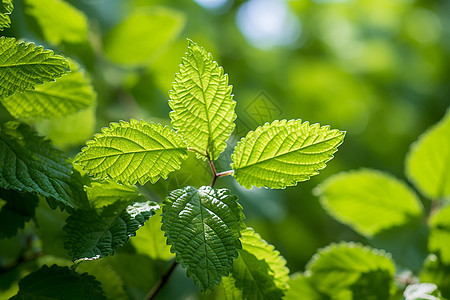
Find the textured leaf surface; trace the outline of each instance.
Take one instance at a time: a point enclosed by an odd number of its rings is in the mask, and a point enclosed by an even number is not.
[[[68,115],[89,107],[95,104],[96,95],[90,81],[86,76],[84,72],[76,63],[71,61],[70,66],[71,72],[55,81],[46,83],[43,85],[36,86],[34,90],[27,90],[21,93],[16,93],[9,97],[0,100],[12,116],[29,120],[33,120],[43,118],[50,118]]]
[[[29,221],[35,215],[35,209],[38,204],[38,200],[37,196],[29,193],[21,193],[10,190],[4,190],[0,188],[0,199],[5,200],[6,204],[0,208],[0,239],[7,237],[7,238],[15,236],[19,228],[24,228],[25,223]]]
[[[0,3],[0,31],[1,31],[5,28],[9,28],[11,23],[9,15],[13,10],[14,9],[13,5],[12,0],[1,0]]]
[[[39,270],[28,275],[19,282],[19,293],[11,299],[17,300],[22,299],[58,299],[73,300],[84,299],[89,300],[106,299],[104,292],[101,287],[101,285],[93,276],[86,274],[88,273],[79,274],[67,267],[62,267],[54,265],[50,267],[44,266]]]
[[[327,296],[322,294],[313,287],[310,281],[310,278],[305,276],[302,274],[293,274],[289,282],[289,290],[285,294],[284,300],[297,300],[301,299],[316,300],[325,300],[332,299]]]
[[[233,259],[238,256],[237,250],[241,249],[240,236],[240,230],[244,228],[242,209],[237,202],[237,196],[233,195],[226,189],[215,190],[209,187],[204,186],[197,189],[189,186],[185,188],[172,191],[163,203],[162,226],[166,236],[172,252],[176,253],[177,260],[187,269],[186,273],[205,291],[211,290],[215,285],[220,283],[222,276],[227,276],[233,267]]]
[[[65,1],[59,0],[25,0],[25,13],[27,17],[32,17],[39,26],[39,30],[34,30],[47,41],[54,45],[58,45],[64,42],[73,44],[82,42],[87,39],[88,29],[88,22],[86,16],[80,11]]]
[[[432,200],[437,200],[442,197],[450,196],[450,137],[450,108],[442,120],[418,138],[416,142],[412,144],[409,152],[406,158],[406,174],[411,182],[415,185],[420,192]]]
[[[144,121],[139,122],[132,119],[130,123],[122,121],[119,123],[111,123],[109,128],[103,128],[101,134],[96,134],[93,140],[86,142],[87,147],[83,148],[81,153],[76,158],[75,162],[79,164],[92,175],[102,178],[109,178],[127,184],[134,184],[138,182],[142,185],[148,181],[155,182],[160,178],[166,178],[169,173],[179,168],[182,162],[187,156],[187,152],[185,144],[177,134],[167,126],[165,127],[152,123],[149,124]]]
[[[430,222],[431,232],[430,230],[429,245],[429,250],[433,252],[439,252],[442,261],[446,264],[450,265],[450,209],[450,204],[438,211],[431,217]]]
[[[164,233],[161,229],[161,214],[162,210],[160,209],[155,211],[155,215],[149,219],[139,231],[137,231],[136,236],[130,241],[136,250],[136,252],[140,254],[149,256],[153,260],[162,260],[164,261],[169,260],[174,257],[174,254],[170,252],[170,247],[167,243],[167,239],[164,235]]]
[[[16,122],[9,122],[1,125],[0,138],[0,187],[7,189],[13,189],[17,191],[26,192],[37,193],[45,197],[50,197],[62,205],[73,208],[86,207],[87,200],[83,188],[79,173],[73,170],[72,166],[66,159],[63,153],[53,147],[48,140],[38,136],[27,125]]]
[[[118,64],[132,66],[151,63],[156,58],[167,50],[168,46],[174,41],[184,27],[185,21],[184,15],[174,10],[152,6],[150,11],[140,7],[139,11],[132,13],[122,22],[117,25],[105,36],[104,45],[105,54],[114,62]],[[152,38],[142,38],[150,36]]]
[[[227,277],[223,277],[226,299],[281,299],[288,288],[289,274],[285,259],[275,250],[273,246],[268,244],[256,233],[250,227],[245,230],[241,231],[242,237],[241,236],[242,250],[239,250],[239,257],[235,260],[231,274]]]
[[[347,299],[375,299],[383,300],[388,299],[394,287],[393,282],[393,276],[395,272],[395,268],[390,256],[383,251],[369,248],[353,243],[343,243],[337,244],[333,244],[320,250],[311,260],[306,267],[310,274],[310,279],[316,289],[336,299],[341,299],[340,297]]]
[[[148,201],[146,202],[136,202],[128,205],[118,202],[107,206],[99,213],[93,210],[79,210],[70,216],[67,220],[64,229],[66,233],[64,241],[64,247],[69,250],[69,254],[74,261],[81,260],[97,259],[108,255],[112,255],[116,249],[128,242],[130,236],[134,236],[136,232],[155,212],[159,207],[155,202]]]
[[[169,105],[173,110],[170,114],[173,126],[184,139],[190,147],[208,155],[211,160],[216,160],[221,152],[226,148],[226,141],[234,129],[236,116],[234,108],[236,104],[231,95],[232,87],[228,85],[228,77],[213,59],[211,54],[189,40],[188,50],[180,66],[180,71],[176,75],[172,89],[169,94],[170,98]]]
[[[63,57],[56,55],[50,50],[44,50],[42,46],[36,46],[32,43],[18,42],[13,38],[0,37],[0,77],[2,80],[0,87],[0,99],[7,97],[16,92],[22,91],[26,89],[31,89],[37,84],[48,82],[60,77],[67,72],[68,67],[68,63]]]
[[[249,189],[252,185],[257,187],[284,188],[308,179],[326,166],[326,162],[332,159],[337,147],[342,143],[345,133],[337,130],[332,130],[327,126],[322,127],[318,124],[311,125],[307,122],[302,123],[302,120],[277,120],[270,124],[266,124],[249,133],[238,143],[232,156],[234,175],[239,184]]]
[[[414,218],[420,216],[422,212],[422,206],[418,197],[405,183],[388,174],[376,170],[366,169],[340,173],[330,177],[316,188],[315,192],[320,198],[321,203],[330,215],[334,217],[338,220],[350,226],[360,233],[367,236],[372,236],[384,229],[406,224]]]

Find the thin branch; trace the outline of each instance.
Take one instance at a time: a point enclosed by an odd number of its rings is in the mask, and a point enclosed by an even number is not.
[[[234,170],[228,170],[223,172],[217,173],[217,177],[221,177],[225,176],[232,175],[234,174]]]
[[[168,281],[171,275],[175,269],[178,264],[175,259],[174,260],[167,272],[163,275],[161,279],[157,282],[146,296],[144,299],[147,300],[154,299],[158,293],[159,293],[162,288]]]

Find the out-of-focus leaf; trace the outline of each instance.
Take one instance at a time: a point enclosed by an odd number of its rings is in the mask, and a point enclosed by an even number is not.
[[[450,196],[450,137],[450,108],[443,119],[419,137],[417,141],[412,144],[409,152],[406,158],[406,174],[412,183],[426,196],[433,200],[437,200],[442,197]]]
[[[1,31],[5,28],[9,28],[11,23],[9,15],[13,10],[14,8],[12,1],[13,0],[4,0],[0,1],[0,31]]]
[[[417,284],[412,284],[407,286],[403,294],[405,298],[405,300],[439,300],[442,299],[432,294],[437,294],[438,292],[438,286],[432,283],[415,283]]]
[[[328,178],[315,189],[315,194],[319,196],[322,205],[332,217],[350,226],[360,233],[370,237],[385,229],[405,224],[421,215],[422,211],[422,206],[418,197],[405,183],[386,173],[380,171],[369,169],[361,169],[361,170],[339,173]]]
[[[316,300],[327,300],[332,298],[322,294],[313,287],[310,281],[310,279],[302,274],[296,274],[291,275],[289,282],[289,288],[285,295],[284,300],[297,300],[301,299]]]
[[[429,250],[432,252],[438,252],[441,258],[444,263],[450,265],[450,209],[450,205],[447,206],[435,212],[435,213],[431,218],[429,223],[430,227]]]
[[[436,284],[445,299],[450,299],[450,265],[443,264],[439,257],[433,254],[430,254],[424,263],[422,271],[420,275],[420,282],[427,282]]]

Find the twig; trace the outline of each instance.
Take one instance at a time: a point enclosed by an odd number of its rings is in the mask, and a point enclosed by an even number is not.
[[[174,258],[174,260],[172,264],[168,270],[157,283],[153,286],[152,290],[146,295],[145,300],[155,299],[154,298],[159,292],[162,288],[168,281],[171,275],[175,269],[178,264]]]

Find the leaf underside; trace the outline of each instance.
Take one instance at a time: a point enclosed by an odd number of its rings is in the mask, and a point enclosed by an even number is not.
[[[338,147],[343,141],[345,133],[337,130],[332,130],[327,126],[322,127],[318,124],[311,125],[307,122],[302,123],[301,120],[277,120],[248,133],[237,145],[232,156],[234,175],[238,183],[248,189],[252,186],[274,188],[283,188],[294,185],[298,182],[304,181],[317,174],[319,170],[325,168],[327,161],[331,160]]]
[[[73,170],[72,165],[66,161],[64,154],[52,146],[50,142],[32,132],[29,126],[16,122],[9,122],[1,125],[0,138],[0,187],[7,189],[12,189],[21,192],[37,193],[45,197],[53,198],[62,207],[66,206],[72,208],[85,207],[87,199],[84,192],[79,173]]]
[[[154,183],[160,178],[166,179],[169,173],[178,169],[183,161],[187,156],[187,152],[185,144],[177,134],[167,126],[151,123],[149,124],[144,121],[139,122],[133,119],[129,122],[111,123],[109,128],[103,128],[101,134],[96,134],[93,140],[87,142],[81,153],[79,153],[74,162],[80,165],[90,174],[99,178],[110,178],[121,183],[133,185],[138,182],[142,185],[149,181]]]
[[[2,81],[0,88],[0,99],[7,97],[15,93],[27,89],[31,89],[36,85],[51,81],[60,77],[67,72],[69,66],[67,61],[63,57],[56,55],[50,50],[46,50],[41,46],[36,46],[32,43],[17,42],[15,38],[0,37],[0,77]]]
[[[0,31],[1,31],[5,28],[9,28],[11,23],[9,15],[13,10],[14,8],[12,1],[13,0],[4,0],[0,1]]]
[[[188,50],[180,66],[180,71],[176,74],[175,81],[169,94],[170,98],[169,104],[173,111],[170,114],[173,126],[183,138],[189,147],[207,155],[212,160],[216,160],[221,152],[226,149],[226,141],[234,130],[236,115],[234,110],[236,104],[231,95],[232,87],[228,85],[228,77],[213,59],[211,54],[189,40]]]
[[[237,196],[233,195],[226,189],[215,190],[209,187],[204,186],[197,189],[189,186],[182,189],[172,191],[163,203],[162,228],[167,238],[167,243],[172,245],[171,251],[176,253],[176,258],[186,269],[187,275],[193,278],[195,283],[199,285],[202,291],[210,291],[215,285],[220,283],[222,277],[228,275],[232,268],[234,259],[238,256],[237,250],[241,249],[240,236],[240,230],[244,227],[242,209],[237,202]]]

